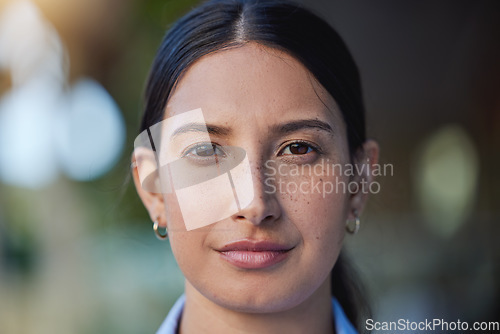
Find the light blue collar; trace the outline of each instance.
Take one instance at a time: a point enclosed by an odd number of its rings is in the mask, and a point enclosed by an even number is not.
[[[185,296],[183,293],[179,298],[173,306],[170,311],[166,318],[158,330],[156,334],[176,334],[178,325],[181,317],[185,302]],[[357,334],[357,332],[346,316],[341,306],[335,298],[332,298],[332,303],[333,315],[335,320],[336,334]]]

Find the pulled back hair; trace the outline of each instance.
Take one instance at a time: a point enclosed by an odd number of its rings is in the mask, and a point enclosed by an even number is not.
[[[360,80],[357,67],[344,42],[334,29],[321,19],[301,6],[292,2],[283,0],[212,0],[202,4],[177,21],[164,37],[152,66],[145,92],[145,106],[140,132],[163,120],[165,108],[170,95],[183,73],[196,61],[208,54],[228,48],[241,46],[248,42],[254,42],[286,52],[301,62],[337,102],[346,125],[349,149],[352,158],[365,141],[365,119]],[[332,271],[332,293],[342,305],[347,316],[360,332],[362,331],[361,321],[368,315],[368,308],[362,292],[343,255],[341,254]]]

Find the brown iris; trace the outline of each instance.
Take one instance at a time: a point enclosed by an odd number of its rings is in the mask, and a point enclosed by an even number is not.
[[[308,145],[300,143],[294,143],[289,146],[289,151],[290,149],[291,154],[301,155],[305,154],[309,152],[310,148]]]

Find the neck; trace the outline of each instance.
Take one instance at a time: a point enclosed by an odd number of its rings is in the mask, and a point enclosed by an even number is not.
[[[300,304],[287,310],[271,313],[246,313],[225,308],[211,301],[197,291],[190,283],[186,281],[186,301],[181,321],[179,334],[204,333],[236,333],[240,334],[249,333],[292,333],[329,334],[334,333],[329,278],[310,297]]]

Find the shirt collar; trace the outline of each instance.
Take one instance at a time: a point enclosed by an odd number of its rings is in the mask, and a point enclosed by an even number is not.
[[[179,322],[181,317],[185,302],[185,296],[183,293],[179,298],[173,306],[167,316],[158,330],[156,334],[176,334],[177,332]],[[337,300],[332,296],[332,305],[333,315],[335,320],[336,334],[357,334],[357,332],[346,316],[341,306]]]

